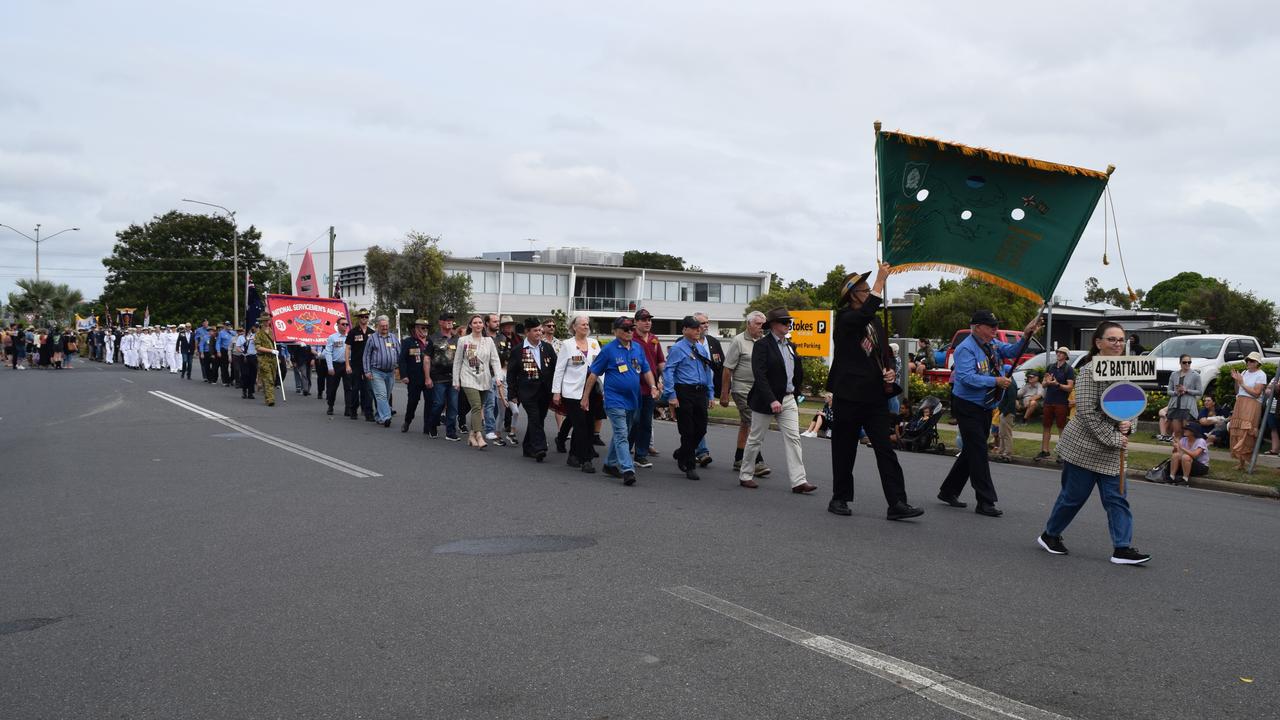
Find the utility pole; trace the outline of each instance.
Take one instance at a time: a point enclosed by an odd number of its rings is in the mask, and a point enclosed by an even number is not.
[[[41,242],[51,239],[57,235],[67,232],[76,231],[80,229],[76,227],[66,229],[41,238],[41,228],[42,224],[37,224],[34,229],[35,237],[32,237],[8,225],[0,224],[0,227],[6,228],[34,242],[36,246],[35,261],[35,269],[37,282],[41,280],[39,247]]]
[[[336,235],[334,226],[330,225],[329,230],[328,270],[329,288],[328,297],[333,297],[336,286],[336,279],[334,275],[334,252]]]

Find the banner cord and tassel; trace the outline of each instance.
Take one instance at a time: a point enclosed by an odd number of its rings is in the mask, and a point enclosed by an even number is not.
[[[1115,218],[1114,205],[1109,184],[1104,189],[1104,247],[1107,240],[1105,236],[1107,229],[1107,212],[1110,211],[1110,226],[1115,235],[1118,255],[1120,262],[1120,266],[1131,302],[1137,302],[1138,298],[1132,287],[1128,276],[1118,232],[1118,223]],[[1106,253],[1104,248],[1104,264],[1107,264]]]

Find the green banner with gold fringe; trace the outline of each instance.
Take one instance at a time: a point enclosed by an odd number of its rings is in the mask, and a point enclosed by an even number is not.
[[[975,276],[1038,302],[1050,297],[1065,269],[1114,168],[1104,172],[1057,164],[895,132],[877,130],[876,152],[884,260],[893,266],[893,273],[918,270],[946,270]]]

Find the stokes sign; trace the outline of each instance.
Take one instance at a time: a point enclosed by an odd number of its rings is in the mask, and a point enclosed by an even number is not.
[[[321,345],[329,335],[336,331],[338,320],[349,319],[345,301],[337,298],[319,298],[269,294],[266,297],[266,309],[272,318],[270,324],[273,337],[277,343],[301,343],[309,345]]]

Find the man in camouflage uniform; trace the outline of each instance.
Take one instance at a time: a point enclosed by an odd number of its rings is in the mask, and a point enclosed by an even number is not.
[[[265,313],[259,317],[260,322],[259,329],[254,338],[255,349],[258,357],[258,377],[263,389],[264,401],[267,406],[275,406],[275,384],[278,378],[276,346],[270,330],[271,314]]]

